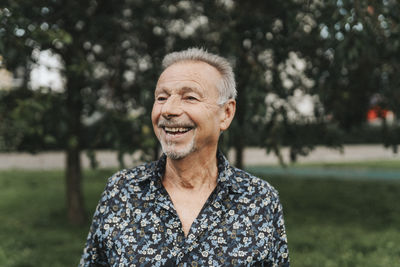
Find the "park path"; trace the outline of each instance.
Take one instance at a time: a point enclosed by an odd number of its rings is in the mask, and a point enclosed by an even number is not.
[[[318,147],[306,157],[300,157],[297,162],[304,163],[320,162],[318,163],[337,162],[365,161],[384,160],[398,160],[400,165],[400,154],[393,153],[391,149],[387,149],[380,145],[345,145],[342,152],[324,147]],[[58,152],[48,152],[35,154],[23,153],[0,153],[0,169],[62,169],[65,165],[65,153],[56,151]],[[244,152],[244,166],[265,165],[271,165],[278,164],[277,158],[271,154],[267,155],[265,150],[257,148],[247,148]],[[97,160],[100,168],[118,168],[119,165],[116,152],[112,151],[102,151],[96,153]],[[126,167],[133,167],[140,163],[138,153],[131,155],[125,155],[124,160]],[[82,166],[87,169],[90,165],[89,160],[85,153],[82,153]],[[282,148],[283,157],[287,160],[289,153],[288,148]],[[234,156],[234,152],[232,151],[228,154],[228,158],[233,162]]]
[[[279,175],[290,176],[313,178],[327,178],[350,179],[387,180],[400,180],[400,169],[394,169],[390,170],[384,169],[355,168],[334,168],[314,167],[310,168],[304,167],[292,167],[284,168],[272,166],[250,166],[245,169],[253,174],[265,176]],[[400,166],[400,160],[399,163]]]

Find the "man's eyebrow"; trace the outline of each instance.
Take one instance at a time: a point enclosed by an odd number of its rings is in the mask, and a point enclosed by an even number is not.
[[[154,92],[155,96],[156,94],[165,93],[169,93],[166,91],[169,91],[165,88],[164,87],[160,88],[156,88]]]
[[[194,87],[183,86],[177,90],[181,93],[184,93],[193,92],[203,97],[203,93],[201,91]],[[158,87],[160,88],[156,88],[154,93],[155,95],[164,93],[169,94],[171,90],[165,87]]]
[[[197,95],[203,96],[202,92],[196,88],[194,88],[185,86],[181,88],[181,91],[185,93],[189,92],[193,92],[199,94]]]

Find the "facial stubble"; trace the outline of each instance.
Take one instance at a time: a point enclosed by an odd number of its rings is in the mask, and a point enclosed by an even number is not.
[[[162,149],[163,153],[165,153],[167,157],[173,160],[178,160],[183,158],[194,152],[196,150],[195,135],[195,133],[192,137],[192,139],[189,144],[188,144],[183,148],[179,150],[176,146],[176,142],[175,142],[171,140],[163,140],[163,138],[159,137],[159,139]],[[190,130],[194,132],[195,129]]]

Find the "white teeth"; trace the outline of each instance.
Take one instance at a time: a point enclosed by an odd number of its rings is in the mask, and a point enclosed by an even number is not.
[[[165,131],[177,133],[175,132],[185,132],[189,130],[191,128],[179,128],[165,127],[165,129],[164,127]]]

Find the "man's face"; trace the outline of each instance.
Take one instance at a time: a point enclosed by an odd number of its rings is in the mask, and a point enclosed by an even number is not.
[[[172,159],[181,159],[193,153],[212,151],[217,145],[220,131],[227,128],[222,121],[224,117],[224,108],[218,105],[219,93],[216,85],[221,82],[221,76],[217,70],[209,64],[198,61],[189,61],[176,63],[167,68],[161,75],[158,81],[155,92],[155,100],[152,112],[152,122],[154,130],[162,146],[163,151]]]

